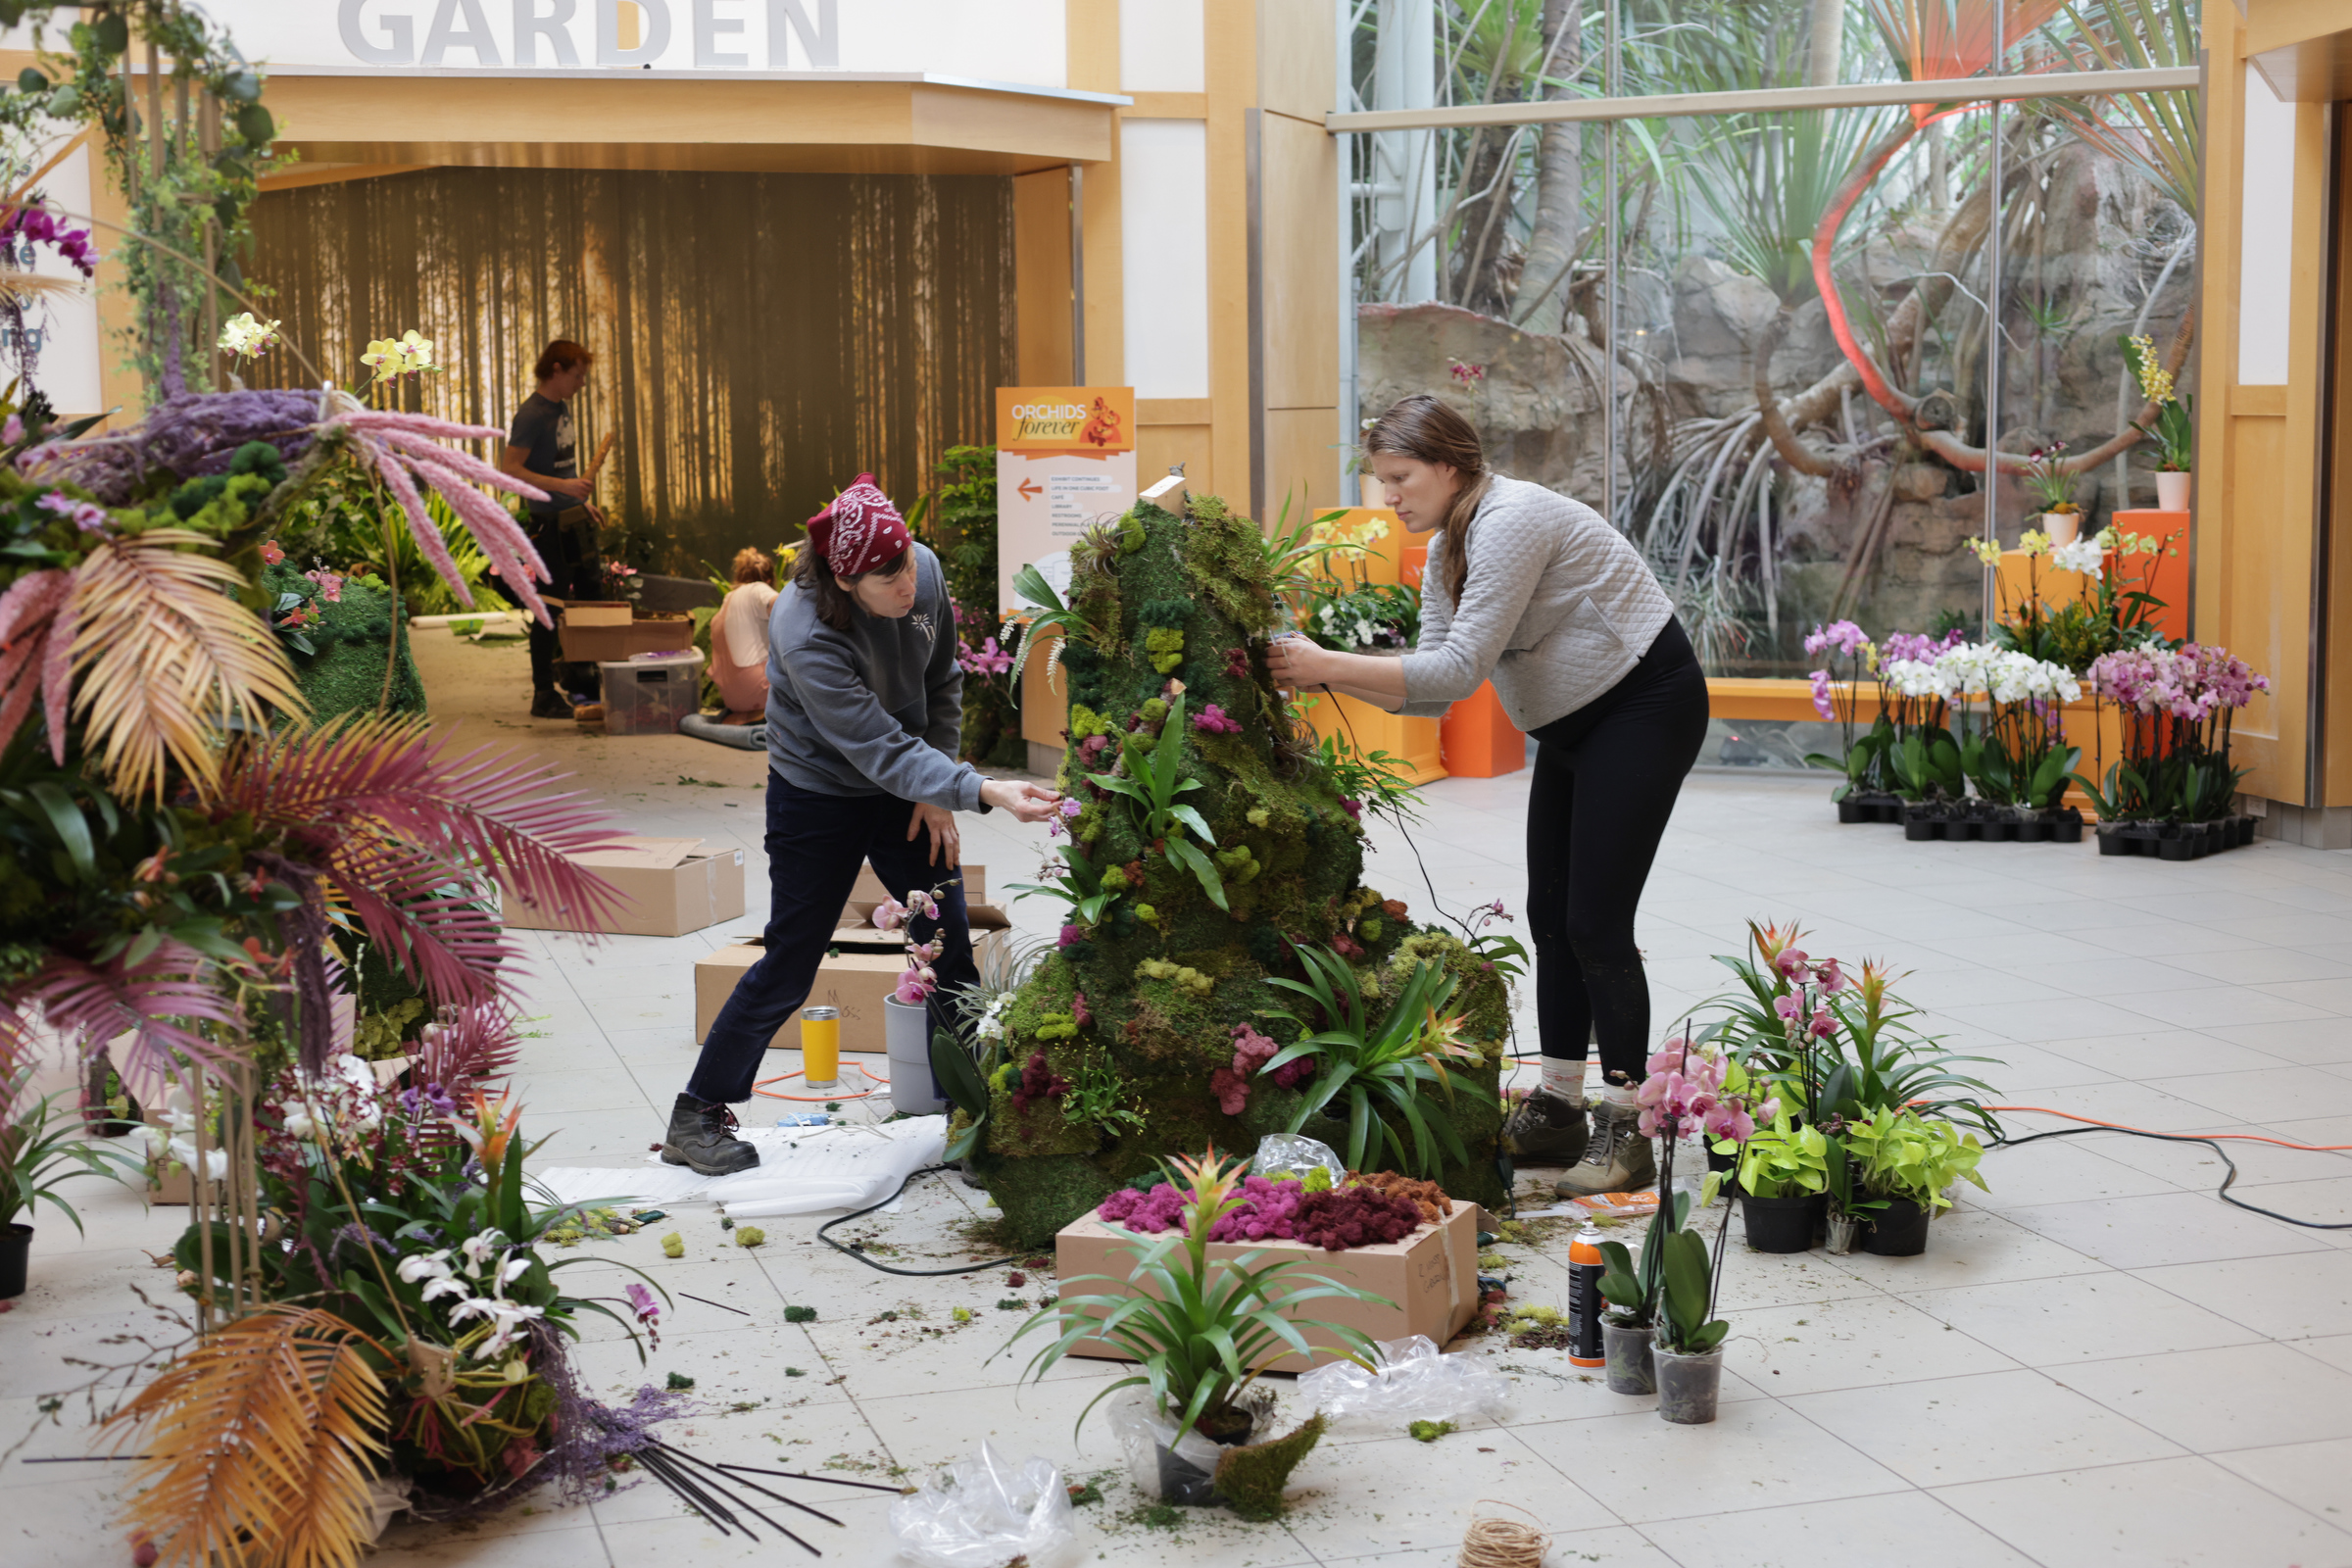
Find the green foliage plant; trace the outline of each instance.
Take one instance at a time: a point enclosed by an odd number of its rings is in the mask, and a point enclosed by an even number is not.
[[[1965,1179],[1983,1190],[1988,1190],[1977,1167],[1984,1150],[1976,1135],[1940,1118],[1923,1115],[1908,1107],[1885,1106],[1867,1117],[1846,1122],[1843,1134],[1859,1189],[1877,1198],[1910,1200],[1933,1212],[1951,1205],[1943,1191],[1955,1181]]]
[[[1682,1230],[1688,1223],[1692,1198],[1689,1192],[1675,1192],[1658,1209],[1645,1232],[1639,1260],[1621,1241],[1605,1240],[1598,1244],[1605,1267],[1597,1289],[1610,1307],[1612,1319],[1621,1327],[1646,1328],[1654,1325],[1663,1280],[1663,1248],[1668,1237]]]
[[[1738,1176],[1741,1192],[1760,1199],[1799,1198],[1824,1192],[1828,1179],[1827,1139],[1819,1129],[1810,1125],[1793,1125],[1785,1104],[1768,1128],[1759,1129],[1741,1146],[1725,1141],[1713,1146],[1717,1153],[1739,1152]]]
[[[1288,1354],[1314,1355],[1304,1332],[1312,1328],[1337,1340],[1347,1360],[1372,1366],[1374,1344],[1361,1330],[1299,1315],[1299,1307],[1328,1298],[1394,1308],[1389,1299],[1311,1272],[1305,1259],[1296,1254],[1267,1263],[1256,1249],[1228,1260],[1209,1260],[1207,1235],[1217,1219],[1239,1204],[1240,1164],[1227,1165],[1213,1153],[1197,1158],[1179,1156],[1166,1162],[1169,1177],[1187,1190],[1184,1233],[1124,1247],[1136,1264],[1123,1281],[1110,1274],[1065,1278],[1058,1299],[1030,1316],[1004,1348],[1042,1329],[1056,1336],[1030,1360],[1023,1377],[1039,1380],[1083,1341],[1099,1340],[1116,1347],[1136,1364],[1137,1374],[1108,1383],[1081,1411],[1077,1425],[1105,1397],[1126,1388],[1145,1387],[1155,1408],[1176,1424],[1176,1440],[1198,1427],[1214,1434],[1240,1425],[1239,1402],[1270,1364]],[[1072,1295],[1069,1288],[1094,1283],[1125,1285],[1126,1295]]]
[[[1657,1344],[1663,1348],[1679,1354],[1701,1355],[1717,1349],[1730,1330],[1729,1322],[1713,1316],[1717,1270],[1709,1256],[1705,1239],[1687,1228],[1668,1235],[1661,1246],[1662,1309],[1657,1327]]]
[[[130,1155],[103,1144],[82,1142],[80,1118],[72,1114],[53,1114],[54,1095],[25,1102],[24,1090],[32,1075],[27,1066],[0,1085],[0,1106],[24,1106],[13,1119],[0,1126],[0,1230],[19,1221],[21,1213],[28,1222],[37,1205],[44,1201],[66,1215],[79,1232],[84,1229],[78,1212],[58,1194],[59,1183],[74,1175],[133,1175],[142,1168]]]
[[[1181,693],[1168,703],[1156,742],[1148,748],[1137,746],[1120,753],[1122,762],[1135,765],[1131,776],[1114,772],[1087,774],[1087,781],[1131,803],[1138,834],[1147,844],[1160,846],[1169,859],[1191,871],[1210,900],[1220,910],[1229,908],[1223,875],[1213,858],[1184,835],[1188,830],[1209,846],[1216,845],[1216,837],[1197,808],[1180,798],[1204,786],[1184,771],[1185,698]]]
[[[1343,1103],[1348,1128],[1345,1159],[1350,1170],[1366,1169],[1367,1153],[1382,1153],[1407,1174],[1434,1180],[1446,1158],[1458,1163],[1467,1156],[1459,1137],[1446,1117],[1427,1113],[1422,1100],[1425,1088],[1485,1099],[1485,1091],[1449,1073],[1446,1063],[1469,1055],[1454,1039],[1454,1020],[1439,1018],[1456,990],[1454,979],[1437,966],[1417,962],[1392,1000],[1367,999],[1357,974],[1345,958],[1327,948],[1295,948],[1308,978],[1303,982],[1276,976],[1267,983],[1309,1000],[1321,1022],[1318,1028],[1292,1010],[1274,1010],[1268,1015],[1298,1025],[1302,1036],[1262,1064],[1260,1077],[1301,1058],[1313,1058],[1317,1070],[1286,1131],[1298,1133],[1312,1114],[1334,1115]],[[1409,1149],[1396,1124],[1411,1136]]]

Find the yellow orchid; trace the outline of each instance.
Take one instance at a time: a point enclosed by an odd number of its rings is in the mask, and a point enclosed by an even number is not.
[[[1971,541],[1971,548],[1984,565],[1989,566],[1997,565],[2004,552],[1997,540],[1977,539]]]
[[[222,351],[236,354],[247,359],[257,359],[278,340],[279,320],[259,322],[251,312],[244,312],[224,323],[217,346]]]
[[[2036,557],[2047,554],[2051,547],[2048,535],[2041,530],[2027,530],[2021,534],[2020,547],[2028,557]]]
[[[370,340],[360,362],[371,368],[376,381],[400,378],[410,374],[440,370],[444,368],[434,362],[435,344],[412,328],[397,339]]]

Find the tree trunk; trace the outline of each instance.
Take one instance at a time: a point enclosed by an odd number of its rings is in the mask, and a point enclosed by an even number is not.
[[[1568,275],[1580,249],[1582,183],[1582,124],[1560,122],[1544,127],[1539,157],[1538,203],[1529,243],[1510,308],[1511,318],[1529,332],[1557,333],[1565,323]],[[1564,83],[1576,75],[1582,64],[1581,9],[1569,0],[1546,0],[1543,21],[1547,65],[1544,100],[1559,100],[1571,95]]]

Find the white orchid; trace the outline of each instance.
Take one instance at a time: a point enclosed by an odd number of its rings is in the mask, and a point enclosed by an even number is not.
[[[2103,576],[2103,550],[2099,537],[2079,537],[2070,543],[2053,548],[2049,555],[2053,567],[2086,575],[2097,581]]]
[[[449,1250],[445,1249],[433,1252],[412,1255],[401,1260],[396,1269],[399,1278],[405,1283],[416,1283],[421,1280],[436,1280],[448,1278],[452,1272]]]
[[[452,1325],[475,1317],[488,1318],[494,1325],[493,1334],[471,1352],[475,1360],[486,1360],[504,1352],[524,1325],[543,1316],[543,1308],[514,1302],[498,1298],[478,1297],[464,1301],[450,1312]]]
[[[466,1257],[465,1271],[470,1276],[479,1278],[482,1269],[492,1256],[507,1245],[502,1232],[494,1228],[468,1237],[460,1247]]]
[[[527,1273],[534,1260],[526,1255],[510,1259],[498,1276],[498,1285],[502,1289]]]
[[[468,1286],[462,1280],[452,1276],[437,1278],[427,1283],[420,1294],[422,1299],[428,1302],[448,1296],[466,1297]]]

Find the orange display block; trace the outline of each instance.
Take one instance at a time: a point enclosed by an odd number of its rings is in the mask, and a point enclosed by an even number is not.
[[[1362,756],[1384,751],[1400,762],[1399,777],[1414,787],[1446,778],[1438,720],[1394,714],[1352,697],[1332,693],[1317,693],[1310,696],[1299,693],[1294,700],[1302,706],[1307,722],[1318,738],[1336,737],[1339,745]]]
[[[1491,682],[1486,683],[1471,697],[1455,704],[1440,722],[1440,757],[1447,775],[1486,778],[1516,772],[1527,763],[1526,736],[1508,718]]]
[[[2156,624],[2164,637],[2180,641],[2188,636],[2191,586],[2189,565],[2191,527],[2190,512],[2138,509],[2113,512],[2111,523],[2120,532],[2148,535],[2165,542],[2166,549],[2154,558],[2154,566],[2147,569],[2146,590],[2165,604],[2155,615]],[[2132,572],[2135,577],[2149,558],[2133,558]]]

